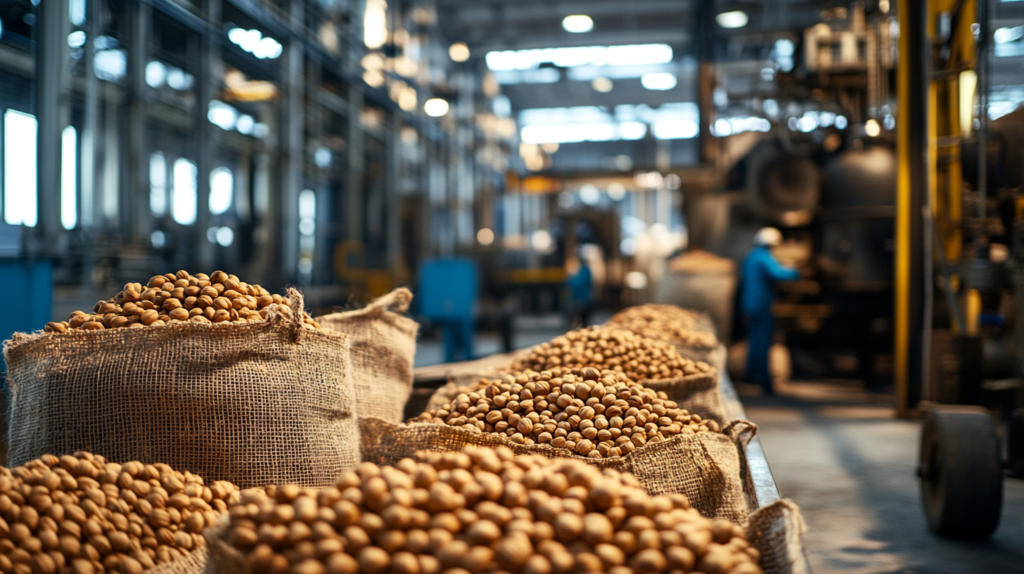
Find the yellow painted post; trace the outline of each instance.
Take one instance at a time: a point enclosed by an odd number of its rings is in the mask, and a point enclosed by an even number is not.
[[[898,45],[900,56],[897,71],[897,95],[898,99],[897,122],[897,181],[895,247],[894,349],[894,379],[897,401],[897,416],[905,416],[907,411],[907,395],[909,372],[909,302],[911,243],[910,239],[911,195],[910,151],[910,117],[909,110],[912,105],[910,90],[911,72],[909,59],[911,37],[907,32],[911,29],[911,3],[918,0],[900,0],[898,19],[901,32]]]

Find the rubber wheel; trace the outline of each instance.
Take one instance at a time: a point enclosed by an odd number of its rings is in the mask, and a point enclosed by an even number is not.
[[[1003,477],[998,440],[992,418],[984,408],[965,406],[939,407],[927,413],[922,430],[918,473],[921,480],[922,501],[929,528],[939,535],[955,539],[976,540],[988,538],[996,530],[1000,518],[1003,495]]]

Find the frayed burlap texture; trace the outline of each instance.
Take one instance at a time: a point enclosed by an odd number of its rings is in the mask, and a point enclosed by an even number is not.
[[[758,510],[750,515],[747,531],[748,541],[761,553],[760,564],[765,574],[805,574],[807,570],[802,547],[802,535],[807,530],[799,509],[795,503],[787,499],[780,499]]]
[[[150,574],[202,574],[204,571],[208,562],[209,554],[207,547],[202,547],[191,552],[186,556],[177,560],[159,565],[147,571]]]
[[[723,427],[729,420],[725,410],[724,401],[719,386],[719,372],[714,369],[710,372],[691,375],[680,378],[660,380],[642,380],[640,384],[653,390],[665,392],[669,399],[679,404],[680,407],[703,418],[713,420]],[[483,379],[500,379],[506,373],[496,370],[471,374],[464,374],[450,377],[448,384],[439,388],[430,398],[424,411],[436,410],[455,399],[459,394],[473,388]]]
[[[357,410],[360,417],[375,417],[394,422],[402,421],[404,408],[411,392],[418,323],[399,314],[407,310],[413,295],[407,288],[399,288],[373,302],[363,309],[327,315],[316,319],[323,328],[347,334],[350,345],[351,365],[350,374],[356,394]]]
[[[204,574],[248,574],[245,559],[242,553],[229,543],[225,538],[230,522],[229,516],[224,516],[215,524],[209,527],[203,532],[209,551],[209,558],[205,566]]]
[[[228,480],[242,488],[287,483],[314,487],[330,485],[359,462],[357,411],[349,371],[347,335],[303,327],[301,294],[290,289],[291,313],[273,306],[267,321],[227,325],[186,322],[162,327],[16,335],[4,345],[11,389],[9,461],[14,467],[47,453],[61,455],[81,450],[100,454],[111,460],[137,460],[147,463],[160,462],[201,475],[208,480]]]
[[[719,433],[703,433],[696,435],[678,435],[662,442],[645,445],[622,457],[599,459],[583,457],[569,451],[542,444],[526,446],[517,444],[499,435],[487,433],[474,433],[458,427],[429,423],[419,423],[396,425],[380,419],[366,418],[360,420],[363,460],[381,465],[392,465],[404,458],[412,457],[416,451],[457,451],[470,444],[489,447],[506,446],[517,454],[536,454],[551,458],[560,457],[579,459],[600,468],[610,468],[634,474],[649,494],[681,493],[687,496],[694,507],[706,517],[726,519],[736,523],[746,522],[747,506],[743,493],[740,472],[740,449],[756,432],[756,426],[746,421],[734,421]]]

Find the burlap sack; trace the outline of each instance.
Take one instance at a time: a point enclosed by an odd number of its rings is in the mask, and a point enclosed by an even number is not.
[[[248,574],[244,556],[224,538],[229,526],[230,520],[228,516],[224,516],[214,525],[207,528],[203,533],[207,543],[206,547],[209,551],[209,558],[205,566],[204,574]]]
[[[202,574],[208,562],[209,556],[209,552],[207,547],[202,547],[191,552],[185,557],[168,563],[160,564],[146,572],[149,574]]]
[[[11,390],[9,463],[14,467],[47,453],[59,455],[81,450],[102,454],[110,460],[137,460],[147,463],[163,462],[213,480],[228,480],[242,488],[287,483],[314,486],[328,486],[359,463],[358,432],[354,393],[350,379],[347,335],[303,328],[301,295],[290,290],[293,313],[282,313],[275,306],[267,321],[245,324],[212,325],[188,322],[158,328],[68,332],[64,334],[17,334],[4,345]]]
[[[640,384],[656,391],[664,391],[670,400],[677,402],[682,408],[703,418],[713,420],[722,426],[729,422],[719,384],[719,372],[713,369],[711,372],[695,374],[680,378],[660,380],[642,380]],[[435,410],[452,401],[459,394],[469,388],[474,388],[481,379],[500,379],[505,373],[496,370],[466,375],[451,377],[448,384],[437,389],[428,401],[422,412]]]
[[[765,574],[806,574],[807,565],[803,554],[802,537],[806,527],[799,509],[795,503],[787,499],[781,499],[761,508],[751,514],[747,528],[747,540],[761,553],[760,564]]]
[[[357,411],[361,417],[369,416],[396,422],[403,420],[403,410],[411,392],[413,379],[412,373],[415,354],[418,323],[399,314],[407,310],[413,295],[408,289],[399,288],[358,310],[327,315],[316,319],[323,328],[343,333],[348,336],[351,356],[350,374],[356,393]]]
[[[698,435],[678,435],[663,442],[645,445],[622,457],[603,459],[592,459],[544,444],[527,446],[519,445],[499,435],[471,432],[461,428],[429,423],[398,425],[374,418],[360,419],[363,460],[381,465],[392,465],[420,450],[435,451],[456,451],[470,444],[490,447],[507,446],[517,454],[536,454],[548,457],[563,457],[579,459],[601,468],[612,468],[633,474],[649,494],[684,493],[703,516],[743,523],[747,516],[747,504],[744,497],[740,472],[740,449],[756,432],[756,426],[747,421],[734,421],[719,433],[702,433]]]

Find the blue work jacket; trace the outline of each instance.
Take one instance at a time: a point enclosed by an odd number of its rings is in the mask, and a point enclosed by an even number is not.
[[[745,259],[742,267],[741,304],[742,311],[747,314],[769,313],[775,294],[775,281],[787,281],[799,279],[800,275],[797,270],[782,266],[775,258],[768,247],[758,246],[751,250]]]

